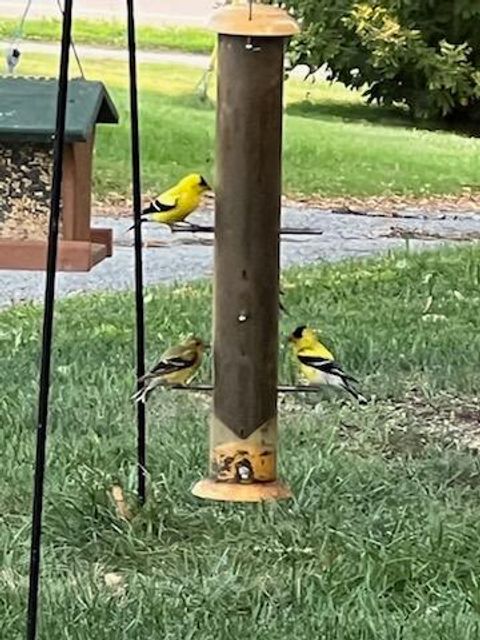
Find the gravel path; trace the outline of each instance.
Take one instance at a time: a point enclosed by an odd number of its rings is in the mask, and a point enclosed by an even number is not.
[[[480,239],[480,214],[451,214],[422,216],[420,212],[412,212],[412,217],[398,218],[329,213],[318,209],[285,207],[283,215],[283,225],[302,227],[311,226],[325,231],[321,236],[287,236],[282,243],[282,266],[361,257],[405,246],[405,239],[397,234],[409,233],[413,235],[409,245],[416,249],[430,248],[445,242],[454,242],[466,237]],[[213,266],[212,237],[204,234],[173,234],[166,228],[148,223],[144,228],[144,240],[165,242],[164,246],[144,249],[145,281],[147,285],[165,282],[182,281],[211,275]],[[129,219],[94,218],[95,226],[114,228],[114,255],[87,273],[58,273],[57,292],[60,297],[83,292],[124,290],[133,288],[133,254],[131,233],[124,232],[130,225]],[[39,300],[43,299],[44,277],[43,272],[0,271],[0,306],[4,307],[25,300]],[[193,222],[211,223],[211,213],[200,213],[193,216]]]

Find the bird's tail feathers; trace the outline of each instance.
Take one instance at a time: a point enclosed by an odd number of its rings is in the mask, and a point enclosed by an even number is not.
[[[152,372],[148,372],[146,373],[138,379],[138,383],[143,383],[147,382],[151,379],[155,377],[155,373],[154,375]]]
[[[353,396],[357,400],[360,405],[368,404],[368,399],[355,388],[350,382],[350,378],[346,376],[343,380],[345,390]]]
[[[342,377],[344,381],[350,383],[359,384],[359,383],[358,379],[342,371]]]
[[[145,403],[150,395],[152,391],[158,387],[164,386],[164,381],[160,380],[154,373],[150,372],[139,378],[138,383],[143,385],[141,389],[140,389],[132,395],[131,399],[137,402],[141,401],[141,402]]]
[[[331,369],[331,373],[339,378],[342,384],[347,385],[350,383],[359,384],[359,382],[356,378],[351,375],[346,373],[340,366],[336,365]]]
[[[141,402],[145,403],[147,399],[150,392],[150,387],[149,389],[148,385],[144,385],[144,386],[132,395],[130,399],[137,403]]]
[[[146,217],[142,217],[145,215],[143,211],[142,213],[139,222],[141,224],[145,222],[148,222],[148,218]],[[136,222],[128,228],[127,231],[130,231],[136,227],[137,222]]]

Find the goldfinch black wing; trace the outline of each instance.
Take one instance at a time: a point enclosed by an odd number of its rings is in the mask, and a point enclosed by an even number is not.
[[[164,202],[158,199],[156,199],[153,203],[158,212],[165,212],[169,211],[173,209],[177,206],[178,200],[178,199],[172,200],[174,201]]]
[[[188,368],[194,365],[196,361],[196,355],[189,358],[180,356],[163,358],[153,367],[151,371],[139,380],[144,381],[160,376],[177,372],[180,370]]]
[[[155,213],[165,213],[174,209],[175,209],[178,203],[178,198],[159,199],[162,197],[157,198],[157,199],[150,203],[150,205],[142,211],[142,215],[145,215]]]
[[[336,361],[318,356],[304,355],[298,355],[298,360],[303,364],[328,374],[335,375],[352,382],[358,383],[358,380],[344,372],[342,368]]]

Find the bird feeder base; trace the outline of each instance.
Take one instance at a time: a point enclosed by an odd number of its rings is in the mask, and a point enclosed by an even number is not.
[[[203,479],[196,483],[192,490],[193,495],[199,498],[218,501],[235,502],[254,502],[275,501],[283,499],[288,499],[294,497],[288,486],[279,481],[264,483],[241,484],[237,483],[220,482],[210,479]]]
[[[57,269],[61,271],[72,272],[87,272],[94,266],[106,258],[112,256],[112,229],[91,229],[91,242],[84,241],[60,240],[58,246]],[[0,239],[0,270],[17,270],[44,271],[46,267],[47,255],[47,242],[43,240],[30,240]]]

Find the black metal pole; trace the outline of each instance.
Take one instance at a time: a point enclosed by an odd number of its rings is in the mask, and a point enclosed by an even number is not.
[[[136,365],[137,381],[145,374],[145,347],[142,252],[141,211],[140,145],[139,140],[138,109],[136,58],[135,25],[134,20],[134,0],[127,0],[130,91],[131,137],[132,172],[133,200],[135,267],[136,328]],[[137,423],[138,495],[139,501],[143,504],[146,498],[146,420],[144,403],[137,403]],[[138,390],[143,386],[138,383]]]
[[[55,294],[56,267],[58,243],[58,227],[59,223],[66,113],[68,81],[69,51],[71,36],[72,12],[72,0],[66,0],[63,18],[60,69],[58,89],[54,147],[52,191],[48,246],[46,280],[44,300],[44,311],[37,432],[36,457],[35,461],[30,566],[27,623],[27,640],[36,640],[39,584],[40,572],[42,520],[46,449],[51,356]]]

